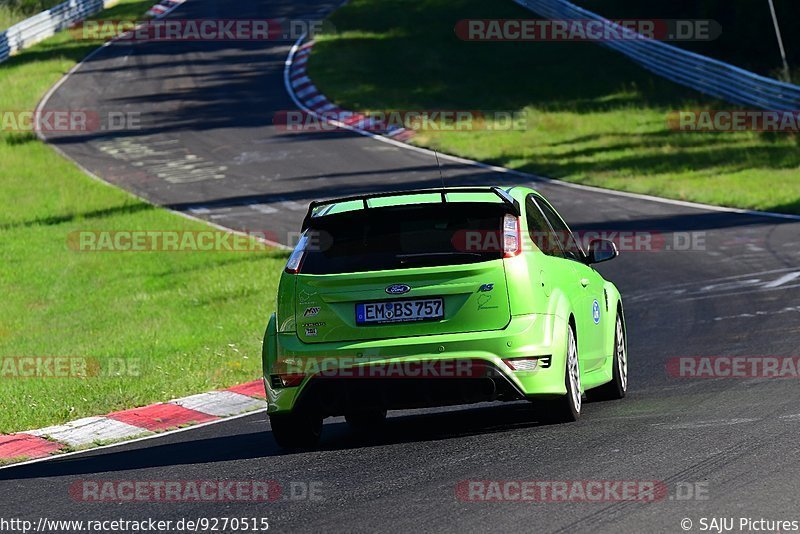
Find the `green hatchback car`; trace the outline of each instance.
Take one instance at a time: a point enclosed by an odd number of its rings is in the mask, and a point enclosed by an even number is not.
[[[387,411],[491,401],[531,400],[539,421],[570,422],[580,417],[583,396],[599,400],[620,399],[626,395],[628,370],[625,321],[620,293],[591,266],[619,255],[614,242],[594,239],[584,252],[563,219],[542,195],[526,187],[457,187],[364,195],[310,203],[299,242],[289,258],[279,286],[276,313],[270,317],[263,345],[263,368],[272,433],[281,447],[311,447],[320,439],[323,418],[343,415],[351,426],[366,431],[384,423]]]

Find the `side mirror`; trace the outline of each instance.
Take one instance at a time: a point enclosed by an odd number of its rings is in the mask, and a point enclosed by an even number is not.
[[[615,258],[620,254],[615,243],[611,241],[602,239],[591,240],[589,244],[588,264],[595,264],[611,260]]]

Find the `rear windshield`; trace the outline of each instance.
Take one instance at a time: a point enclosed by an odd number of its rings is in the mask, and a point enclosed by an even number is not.
[[[505,208],[503,204],[453,202],[445,203],[408,205],[366,209],[321,217],[314,221],[307,232],[308,242],[300,272],[304,274],[332,274],[474,263],[502,258],[502,227]]]

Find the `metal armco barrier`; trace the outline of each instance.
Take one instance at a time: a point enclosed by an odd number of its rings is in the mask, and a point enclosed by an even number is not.
[[[735,104],[772,110],[794,111],[800,109],[800,86],[765,77],[724,62],[681,49],[663,42],[642,37],[634,38],[637,34],[596,14],[564,0],[513,0],[517,3],[543,17],[550,19],[581,20],[596,20],[623,34],[629,35],[631,39],[608,40],[598,43],[623,54],[657,75],[706,94]]]

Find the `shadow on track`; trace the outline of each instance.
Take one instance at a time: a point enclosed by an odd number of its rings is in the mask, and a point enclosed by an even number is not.
[[[264,426],[264,431],[208,437],[193,438],[199,434],[220,433],[220,425],[201,428],[192,432],[163,437],[179,441],[156,445],[146,441],[130,445],[128,450],[89,451],[86,456],[79,456],[13,468],[0,471],[0,480],[43,478],[106,473],[182,465],[201,464],[252,459],[264,457],[301,454],[305,451],[282,450],[275,443],[265,421],[266,415],[261,413],[244,420]],[[401,416],[390,417],[381,431],[371,435],[361,435],[351,431],[347,424],[336,418],[325,424],[322,441],[316,452],[424,441],[434,441],[474,435],[511,431],[522,428],[533,428],[541,426],[527,402],[522,402],[463,409],[459,408],[443,412],[416,414],[405,412]]]
[[[571,225],[574,231],[584,231],[653,232],[670,233],[674,232],[707,231],[728,228],[765,225],[774,226],[786,224],[796,224],[797,220],[766,217],[762,215],[749,215],[731,212],[709,211],[704,211],[689,215],[684,214],[630,219],[624,219]]]
[[[419,167],[420,170],[427,169],[427,177],[414,180],[405,179],[402,183],[393,184],[388,182],[370,183],[360,180],[357,173],[352,174],[358,181],[350,183],[338,183],[333,193],[329,183],[318,187],[302,189],[298,187],[291,191],[272,194],[256,194],[240,195],[210,199],[199,202],[187,202],[167,204],[167,208],[178,211],[184,211],[201,206],[205,208],[220,208],[242,206],[253,204],[273,204],[289,200],[306,204],[314,200],[362,194],[377,193],[393,190],[397,191],[441,187],[441,180],[436,166]],[[479,171],[468,175],[447,176],[447,187],[462,186],[482,186],[495,185],[496,180],[492,181],[490,172]],[[362,174],[373,175],[389,174],[393,172],[402,173],[406,169],[400,168],[376,171],[366,171]],[[530,182],[520,179],[505,179],[504,183],[509,184]],[[445,174],[447,169],[443,167]]]

